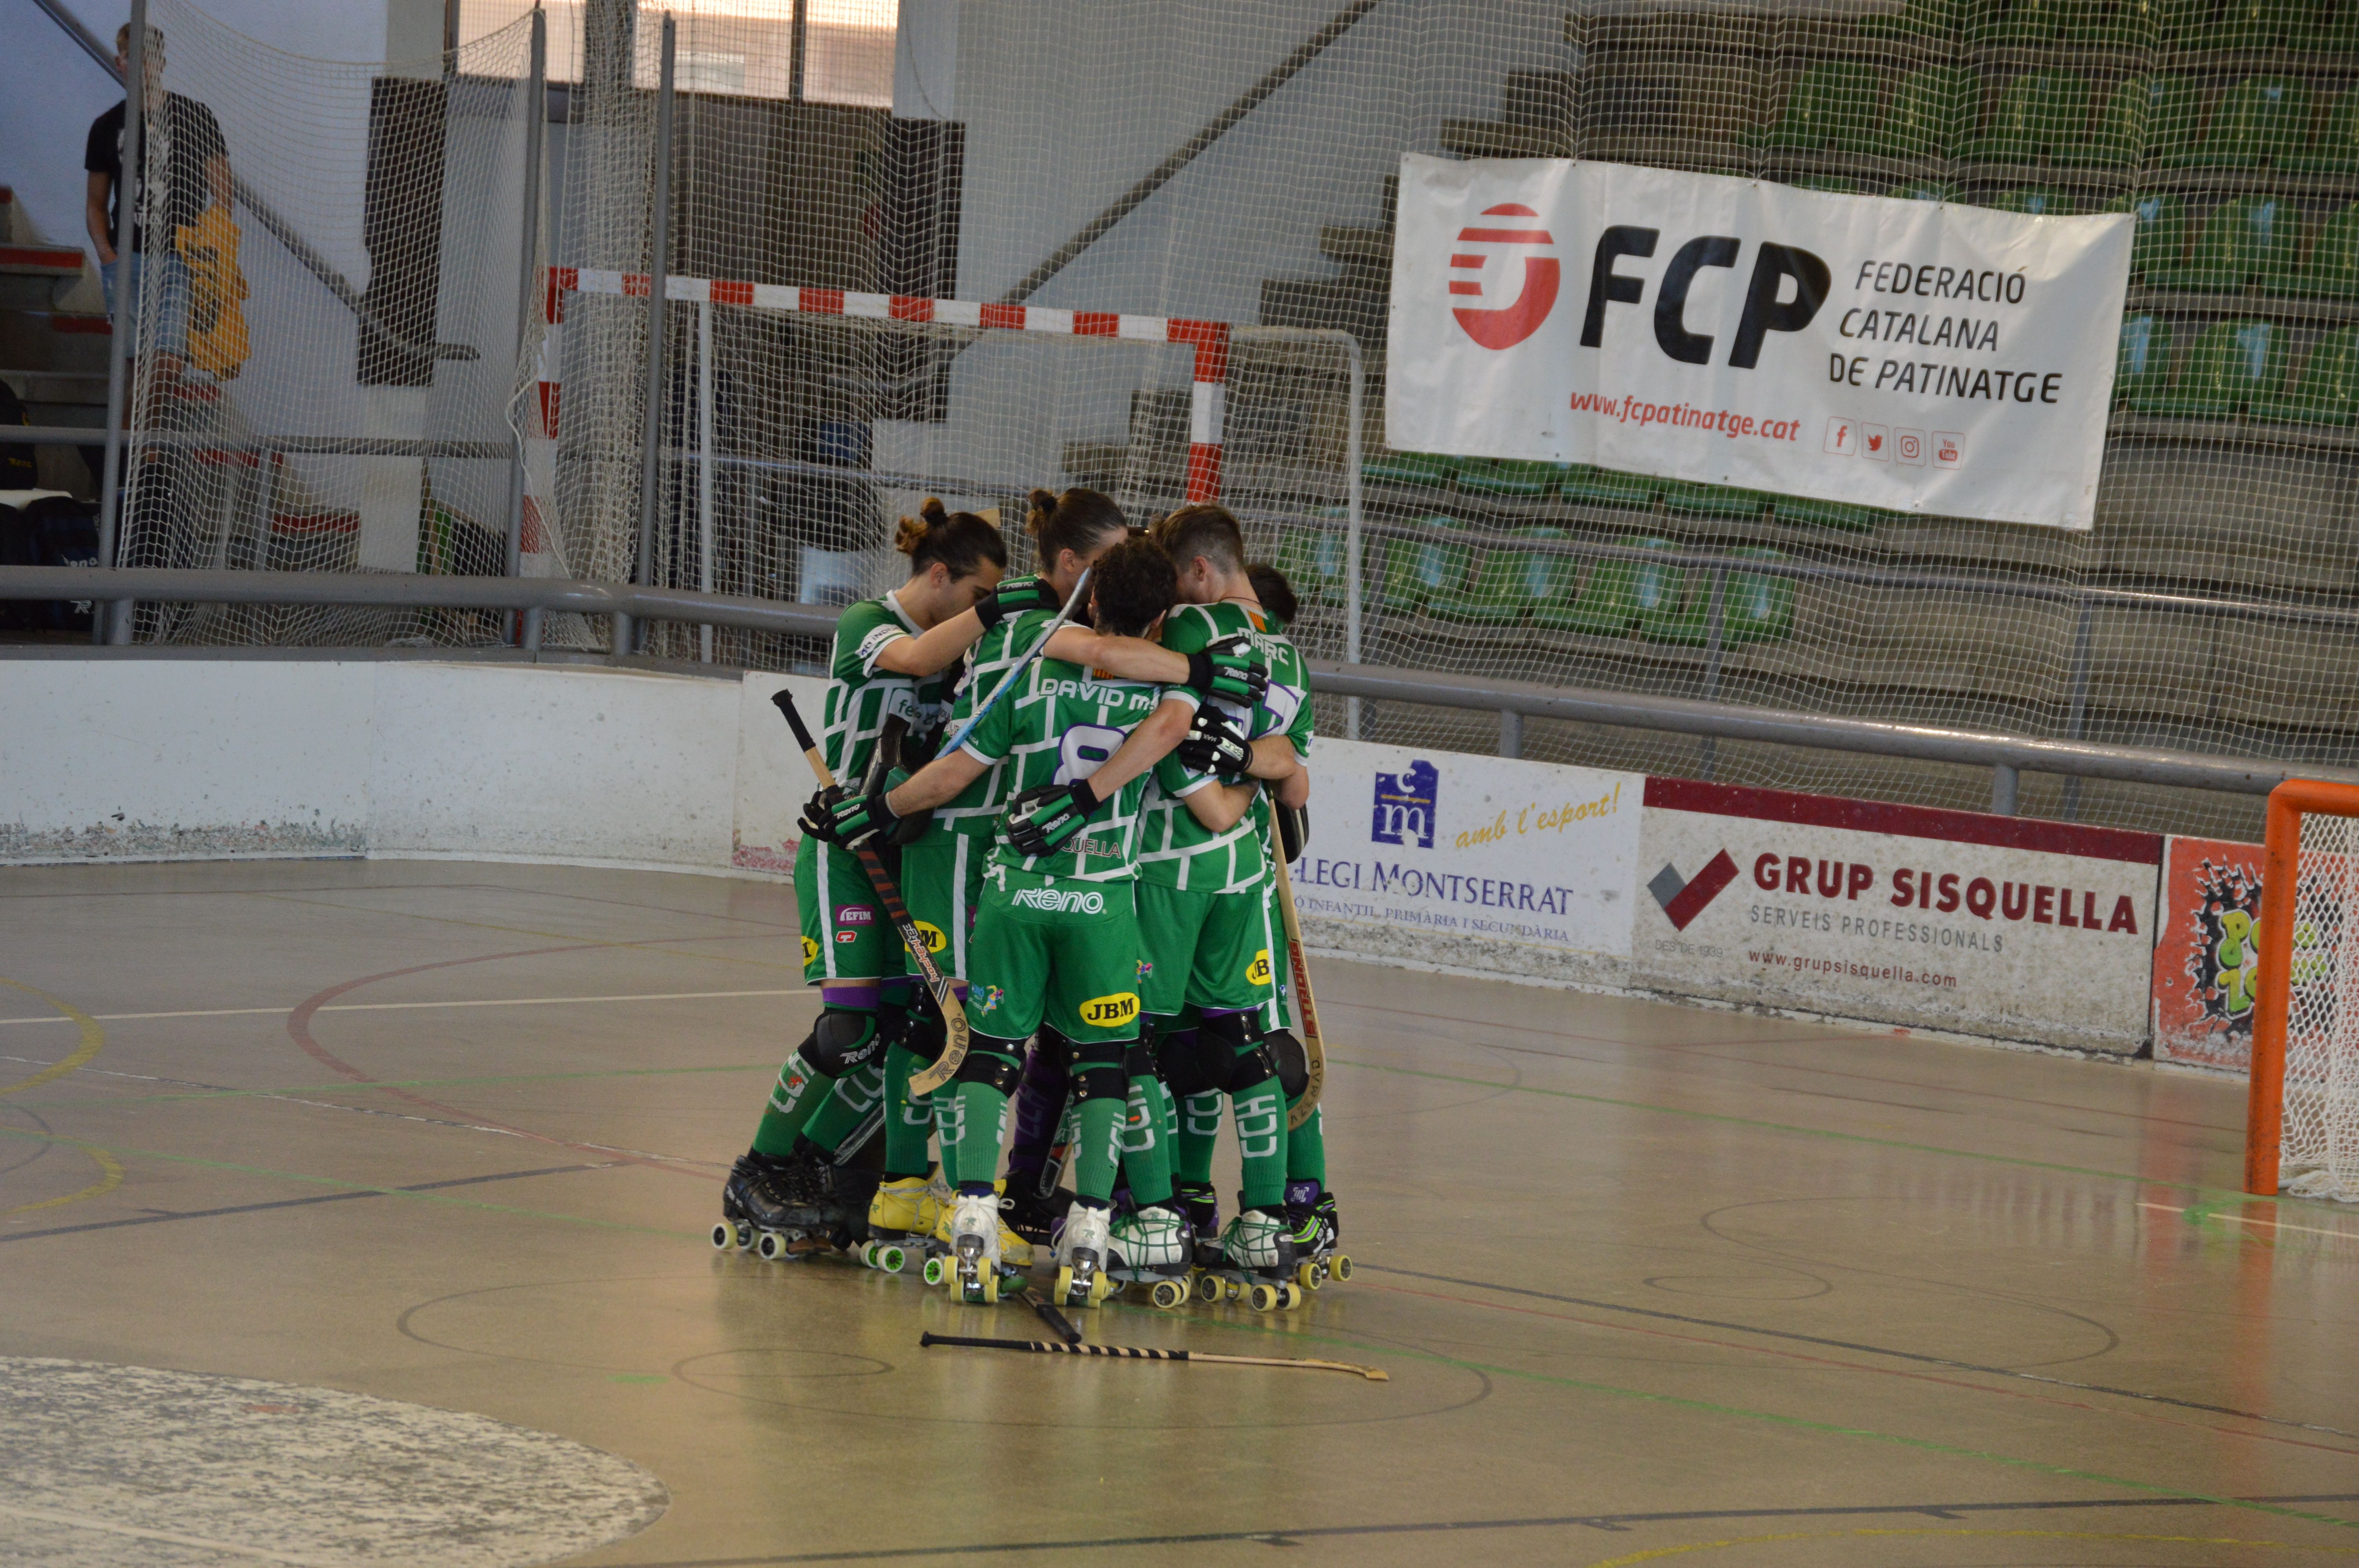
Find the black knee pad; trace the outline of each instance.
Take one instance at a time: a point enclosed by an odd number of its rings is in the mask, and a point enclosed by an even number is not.
[[[1157,1067],[1155,1053],[1147,1041],[1142,1040],[1126,1044],[1124,1053],[1123,1070],[1129,1078],[1157,1076]]]
[[[910,1010],[900,1021],[900,1026],[891,1042],[911,1052],[929,1064],[938,1061],[947,1044],[947,1027],[939,1011],[929,1008]]]
[[[953,1077],[956,1082],[985,1085],[1005,1096],[1014,1096],[1023,1070],[1018,1062],[995,1051],[973,1048],[977,1042],[973,1044]]]
[[[878,1054],[881,1045],[876,1014],[869,1011],[830,1007],[824,1010],[815,1024],[810,1041],[805,1048],[807,1064],[830,1077],[839,1077],[865,1065]]]
[[[1198,1032],[1191,1030],[1167,1034],[1157,1043],[1156,1058],[1159,1075],[1171,1093],[1182,1098],[1223,1088],[1227,1081],[1232,1054],[1223,1043],[1204,1039]]]
[[[1268,1048],[1259,1033],[1257,1014],[1247,1011],[1206,1015],[1200,1027],[1206,1041],[1217,1043],[1231,1054],[1232,1066],[1220,1086],[1235,1094],[1278,1076]]]
[[[1128,1094],[1128,1076],[1120,1065],[1094,1062],[1078,1067],[1075,1074],[1074,1098],[1077,1104],[1097,1099],[1126,1101]]]
[[[1279,1030],[1264,1035],[1264,1044],[1271,1054],[1283,1090],[1289,1102],[1299,1098],[1309,1086],[1309,1069],[1306,1051],[1300,1041],[1290,1031]]]

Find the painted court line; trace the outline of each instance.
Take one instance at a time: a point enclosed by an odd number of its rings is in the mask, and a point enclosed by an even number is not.
[[[804,994],[809,988],[797,988],[588,996],[565,996],[363,1004],[332,1004],[315,1010],[324,1012],[527,1006],[786,996]],[[292,1006],[137,1012],[90,1015],[102,1022],[244,1016],[281,1016],[295,1011]],[[75,1021],[59,1016],[0,1017],[0,1024],[34,1023],[59,1024]]]
[[[2250,1226],[2275,1231],[2285,1231],[2322,1236],[2347,1241],[2359,1241],[2359,1232],[2295,1225],[2265,1217],[2233,1215],[2207,1206],[2191,1209],[2140,1200],[2140,1208],[2183,1216],[2192,1214],[2196,1221],[2212,1220]]]

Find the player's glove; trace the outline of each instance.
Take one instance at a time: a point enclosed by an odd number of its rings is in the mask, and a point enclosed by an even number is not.
[[[1067,784],[1043,785],[1020,793],[1012,800],[1004,818],[1004,827],[1012,847],[1028,858],[1051,854],[1075,836],[1101,804],[1086,779]]]
[[[887,803],[884,788],[864,795],[842,797],[829,809],[829,838],[847,849],[857,848],[893,831],[900,819]]]
[[[1203,650],[1189,655],[1189,674],[1185,684],[1204,697],[1219,697],[1249,708],[1260,705],[1268,687],[1268,670],[1265,657],[1246,634],[1238,633],[1214,641]]]
[[[1005,581],[974,606],[975,612],[986,632],[1009,616],[1034,610],[1057,611],[1062,604],[1047,580],[1034,576]]]
[[[847,797],[842,786],[832,784],[816,791],[803,809],[799,826],[805,836],[827,842],[839,842],[835,838],[832,822],[833,809]]]
[[[1235,778],[1246,776],[1252,758],[1250,743],[1223,715],[1207,704],[1197,708],[1188,733],[1175,750],[1182,765],[1194,772]]]

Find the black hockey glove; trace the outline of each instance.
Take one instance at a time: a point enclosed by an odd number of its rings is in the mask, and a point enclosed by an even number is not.
[[[1260,705],[1269,685],[1266,661],[1249,637],[1240,633],[1214,641],[1204,650],[1189,655],[1189,675],[1185,684],[1204,697],[1219,697],[1249,708]]]
[[[1175,750],[1182,765],[1194,772],[1235,778],[1246,776],[1253,757],[1250,743],[1224,716],[1207,704],[1197,708],[1187,736]]]
[[[1004,817],[1004,827],[1012,847],[1029,859],[1052,854],[1077,834],[1101,803],[1086,779],[1069,784],[1042,785],[1021,793],[1013,799]]]
[[[859,847],[893,831],[899,819],[887,804],[884,789],[861,796],[845,796],[834,804],[830,813],[830,839],[847,849]]]
[[[1277,805],[1275,814],[1282,855],[1289,865],[1300,860],[1307,842],[1309,826],[1307,806],[1297,807]]]
[[[1037,576],[1006,580],[974,606],[975,612],[986,632],[1009,616],[1034,610],[1057,611],[1062,604],[1047,580]]]
[[[835,836],[833,826],[833,810],[847,795],[842,785],[830,785],[817,791],[805,805],[799,825],[805,836],[829,842],[840,842]]]

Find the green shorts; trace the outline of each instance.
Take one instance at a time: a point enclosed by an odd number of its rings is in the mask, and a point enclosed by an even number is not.
[[[1239,892],[1196,892],[1143,881],[1137,886],[1137,915],[1141,946],[1142,989],[1146,1011],[1158,1017],[1176,1017],[1185,1003],[1219,1011],[1237,1011],[1263,1008],[1272,1000],[1275,974],[1270,905],[1260,885]]]
[[[983,890],[983,869],[993,841],[986,836],[956,833],[936,827],[901,851],[902,892],[912,919],[927,940],[935,963],[947,978],[968,979],[972,936]]]
[[[797,853],[794,875],[801,927],[806,982],[887,979],[908,973],[908,958],[900,939],[857,858],[851,851],[807,837]]]
[[[1134,1040],[1140,1032],[1138,933],[1132,881],[1088,882],[1034,875],[995,864],[988,872],[972,946],[968,1017],[975,1033],[1021,1042],[1045,1024],[1077,1043]]]

